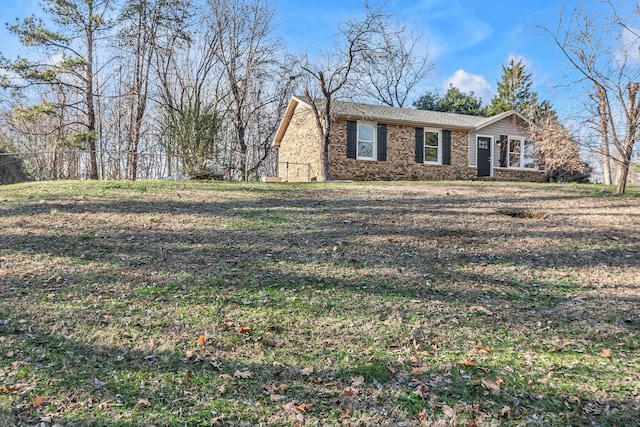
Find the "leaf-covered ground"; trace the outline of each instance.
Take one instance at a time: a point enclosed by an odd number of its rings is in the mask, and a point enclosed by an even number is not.
[[[487,183],[341,183],[294,186],[285,185],[154,182],[59,182],[0,186],[0,425],[287,425],[456,426],[640,425],[640,199],[637,187],[624,197],[612,196],[604,187]]]

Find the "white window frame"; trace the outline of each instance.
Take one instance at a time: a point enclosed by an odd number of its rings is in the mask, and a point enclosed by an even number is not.
[[[424,132],[423,155],[423,163],[433,165],[442,165],[442,130],[433,128],[424,128]],[[427,133],[436,133],[438,137],[437,152],[437,161],[426,161],[427,140],[427,136],[426,138]],[[433,148],[433,146],[429,146],[429,148]]]
[[[523,148],[522,153],[523,151],[522,161],[523,169],[532,170],[539,169],[536,167],[535,150],[535,142],[530,140],[525,139],[523,143]],[[525,147],[529,144],[533,146],[533,150],[531,155],[532,161],[532,166],[530,167],[526,167],[525,165],[526,151]]]
[[[532,167],[525,167],[525,144],[527,143],[533,145],[535,151],[535,142],[526,139],[526,137],[520,136],[508,136],[507,139],[508,143],[507,150],[507,166],[502,169],[523,170],[538,170],[535,164],[535,157],[534,159],[534,163]],[[520,142],[520,146],[519,161],[520,166],[512,166],[511,163],[511,140],[516,140]]]
[[[356,158],[359,160],[377,160],[377,123],[369,122],[362,122],[358,121],[357,124],[356,152]],[[371,126],[373,129],[372,153],[373,155],[372,157],[366,156],[362,156],[359,149],[361,140],[360,135],[360,126]],[[363,142],[372,142],[367,140],[363,140]]]

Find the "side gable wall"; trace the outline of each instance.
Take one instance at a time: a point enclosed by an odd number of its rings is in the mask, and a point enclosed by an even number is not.
[[[450,180],[473,179],[477,171],[468,167],[468,131],[451,130],[451,165],[435,165],[419,164],[415,162],[415,127],[411,126],[387,123],[387,161],[358,160],[347,157],[346,147],[347,135],[347,120],[339,117],[333,124],[331,142],[329,148],[330,172],[333,179],[364,180]]]
[[[500,153],[499,146],[497,146],[500,135],[516,136],[521,137],[527,137],[529,134],[527,126],[525,122],[518,118],[512,117],[508,117],[481,129],[478,131],[470,132],[469,135],[468,145],[469,149],[469,166],[476,168],[476,138],[478,135],[494,137],[494,155],[492,161],[494,162],[494,166],[499,165],[500,157]]]
[[[322,157],[320,139],[317,134],[314,116],[307,107],[300,105],[296,108],[286,132],[283,137],[278,150],[278,176],[284,182],[305,182],[322,179],[321,161]]]
[[[500,148],[499,141],[500,135],[506,135],[510,137],[521,137],[528,138],[529,134],[528,124],[521,119],[516,117],[508,117],[483,128],[478,131],[469,132],[468,139],[469,161],[469,167],[473,167],[474,177],[477,173],[476,162],[476,139],[478,135],[493,137],[493,155],[492,159],[493,167],[493,177],[496,179],[502,179],[512,181],[539,182],[545,180],[545,175],[541,171],[533,170],[520,170],[500,168]]]

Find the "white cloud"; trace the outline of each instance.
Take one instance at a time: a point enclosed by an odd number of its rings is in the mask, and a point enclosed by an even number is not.
[[[521,61],[528,73],[529,72],[533,69],[533,61],[520,54],[509,54],[507,60],[507,64],[512,60],[517,63],[517,62]]]
[[[453,75],[444,81],[444,89],[447,90],[451,84],[465,93],[473,92],[475,96],[481,98],[484,105],[490,104],[493,94],[491,86],[484,76],[476,75],[468,72],[462,69],[458,69]]]
[[[619,66],[625,63],[636,65],[640,62],[640,29],[634,28],[623,28],[623,29],[619,38],[619,46],[616,55],[616,61]]]

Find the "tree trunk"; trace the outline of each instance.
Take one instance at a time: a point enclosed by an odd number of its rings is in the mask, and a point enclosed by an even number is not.
[[[621,194],[625,193],[630,163],[629,159],[624,158],[620,165],[621,167],[619,176],[616,190],[616,194]]]
[[[94,75],[93,52],[94,45],[93,34],[94,30],[92,21],[93,17],[93,3],[89,1],[89,16],[88,27],[86,28],[87,48],[86,81],[85,91],[87,107],[87,128],[89,137],[90,173],[89,179],[97,180],[99,176],[98,172],[97,157],[96,132],[96,115],[94,101],[94,87],[93,79]]]
[[[598,84],[596,84],[596,94],[598,101],[598,112],[600,123],[601,144],[601,148],[603,183],[610,186],[612,183],[611,158],[609,146],[609,130],[608,126],[609,120],[607,105],[608,105],[606,92],[605,88]]]

